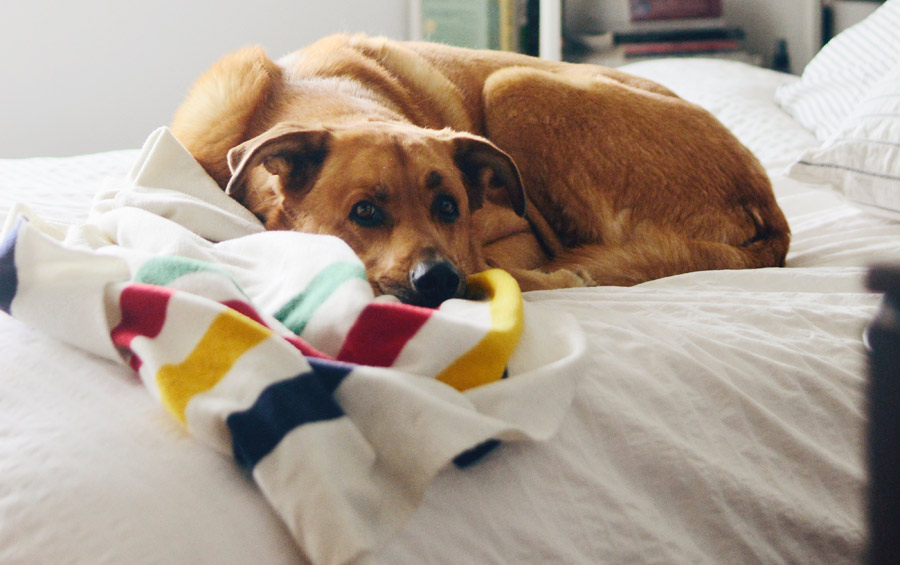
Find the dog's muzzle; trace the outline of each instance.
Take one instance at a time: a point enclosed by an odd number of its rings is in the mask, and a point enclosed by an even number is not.
[[[416,297],[415,303],[427,307],[436,307],[446,300],[461,295],[462,276],[452,263],[445,261],[427,260],[417,264],[410,273],[410,282]]]

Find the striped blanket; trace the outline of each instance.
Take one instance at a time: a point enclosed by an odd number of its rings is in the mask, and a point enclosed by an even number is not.
[[[197,439],[231,457],[247,470],[309,558],[316,563],[344,563],[380,545],[407,520],[437,472],[472,472],[466,468],[505,441],[547,439],[555,432],[572,398],[584,339],[573,322],[523,301],[515,281],[503,271],[491,270],[468,278],[478,300],[450,300],[436,310],[407,306],[389,297],[374,298],[361,262],[343,242],[333,237],[286,232],[266,232],[252,215],[228,198],[165,128],[152,134],[127,180],[100,193],[87,223],[61,232],[26,211],[17,214],[0,247],[0,310],[84,350],[133,367],[151,395]]]

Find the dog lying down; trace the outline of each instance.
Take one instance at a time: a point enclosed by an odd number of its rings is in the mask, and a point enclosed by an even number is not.
[[[273,63],[259,47],[246,48],[225,57],[199,78],[173,119],[172,130],[220,186],[262,220],[268,229],[330,234],[344,239],[363,261],[376,294],[394,294],[406,303],[433,306],[465,292],[465,276],[493,266],[508,270],[525,290],[601,285],[628,285],[689,271],[783,266],[790,231],[759,161],[710,114],[655,83],[605,67],[550,62],[517,54],[343,35],[328,37]]]

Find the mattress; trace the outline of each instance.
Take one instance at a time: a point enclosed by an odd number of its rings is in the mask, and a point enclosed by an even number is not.
[[[547,441],[503,445],[469,469],[445,468],[429,486],[419,507],[384,546],[362,560],[378,563],[860,563],[864,548],[865,329],[881,299],[864,288],[864,276],[871,263],[897,257],[900,223],[872,215],[844,200],[830,186],[801,183],[780,174],[794,157],[817,140],[774,103],[774,90],[797,78],[732,62],[690,60],[635,64],[627,70],[657,80],[716,114],[764,162],[794,234],[786,268],[688,273],[628,288],[604,287],[524,293],[525,300],[573,316],[586,336],[588,355],[573,402],[557,433]],[[231,459],[193,440],[151,397],[129,369],[66,345],[5,315],[0,319],[0,563],[301,563],[307,560],[250,478]],[[137,149],[59,159],[0,160],[0,217],[23,201],[38,215],[62,226],[85,219],[93,195],[109,180],[129,171]]]

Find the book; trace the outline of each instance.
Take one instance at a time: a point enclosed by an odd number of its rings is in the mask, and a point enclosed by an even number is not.
[[[661,28],[621,30],[613,33],[613,37],[616,44],[644,43],[653,42],[663,42],[713,40],[743,40],[745,36],[744,30],[739,27],[712,26],[714,27]]]
[[[619,12],[612,14],[606,24],[606,34],[581,34],[571,38],[569,54],[575,60],[591,60],[611,65],[664,56],[697,56],[727,58],[739,58],[750,55],[743,52],[744,31],[741,27],[729,26],[724,16],[723,0],[618,0]],[[605,44],[610,34],[612,38],[612,47]]]
[[[477,49],[488,49],[514,51],[518,48],[518,32],[519,10],[517,0],[421,0],[422,33],[424,40]]]
[[[740,41],[733,39],[711,39],[713,40],[681,41],[668,41],[633,43],[624,45],[623,50],[625,57],[656,55],[676,55],[710,53],[719,53],[740,50]]]
[[[539,56],[539,46],[540,0],[522,0],[520,4],[521,15],[522,17],[519,29],[519,51],[525,54],[533,56]]]
[[[517,51],[519,42],[518,35],[519,9],[517,0],[498,0],[499,36],[499,49],[505,51]]]
[[[662,20],[704,18],[722,18],[722,0],[630,0],[629,7],[630,16],[632,21]]]

